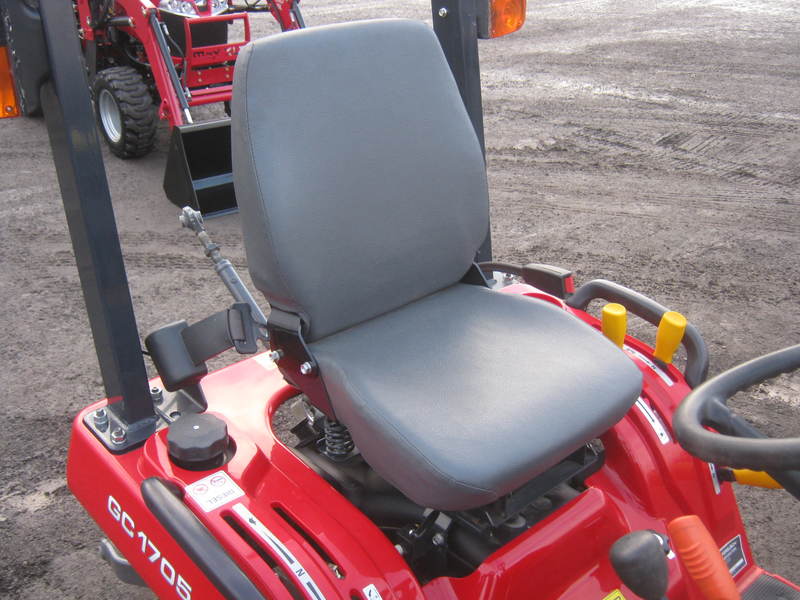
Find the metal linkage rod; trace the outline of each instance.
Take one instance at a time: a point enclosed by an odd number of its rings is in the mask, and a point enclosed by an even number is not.
[[[187,206],[182,209],[179,219],[182,226],[194,231],[206,254],[214,264],[216,272],[236,301],[246,303],[250,306],[253,318],[259,326],[259,333],[266,341],[267,337],[265,328],[267,323],[267,318],[241,279],[230,261],[222,256],[219,249],[219,245],[213,242],[206,231],[201,213]]]

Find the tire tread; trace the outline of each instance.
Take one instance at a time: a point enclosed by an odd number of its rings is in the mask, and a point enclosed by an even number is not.
[[[158,122],[153,107],[151,95],[140,73],[131,66],[118,66],[104,69],[96,74],[92,88],[96,99],[101,87],[106,87],[111,91],[119,104],[123,127],[122,138],[119,144],[108,143],[113,153],[122,158],[131,158],[144,156],[151,151],[154,145]],[[102,128],[98,114],[98,122]]]

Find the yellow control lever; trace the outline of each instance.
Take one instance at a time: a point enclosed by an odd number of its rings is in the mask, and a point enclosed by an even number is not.
[[[622,347],[626,336],[627,326],[627,314],[624,306],[617,303],[607,303],[602,310],[602,331],[605,336],[618,346]]]
[[[656,358],[665,363],[670,364],[677,349],[683,338],[687,324],[686,318],[678,312],[673,311],[669,311],[663,314],[657,330],[656,341],[656,345],[654,354]]]
[[[733,476],[737,483],[750,486],[774,489],[780,489],[782,488],[781,484],[776,481],[766,473],[762,471],[755,471],[747,469],[732,469]]]

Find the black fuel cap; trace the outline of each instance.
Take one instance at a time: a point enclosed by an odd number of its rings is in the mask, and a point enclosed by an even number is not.
[[[205,414],[187,414],[179,418],[169,426],[167,436],[169,456],[174,463],[182,468],[190,470],[209,470],[220,466],[226,462],[226,452],[229,446],[229,442],[226,423],[214,415]]]

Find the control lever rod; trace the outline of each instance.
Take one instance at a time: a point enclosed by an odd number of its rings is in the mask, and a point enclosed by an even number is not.
[[[259,337],[266,343],[269,338],[266,329],[267,321],[266,317],[241,279],[230,261],[222,256],[219,249],[219,245],[213,242],[206,231],[201,213],[187,206],[182,209],[179,219],[182,226],[194,231],[203,248],[205,253],[212,261],[216,272],[236,301],[250,305],[252,317],[256,324]]]

